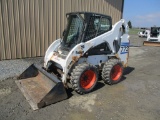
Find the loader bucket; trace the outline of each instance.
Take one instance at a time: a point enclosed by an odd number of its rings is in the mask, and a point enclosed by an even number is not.
[[[66,91],[62,82],[54,75],[47,72],[42,68],[34,64],[33,64],[25,70],[25,71],[17,78],[22,80],[17,80],[15,81],[21,91],[24,95],[27,100],[31,106],[33,110],[35,110],[41,108],[50,104],[58,102],[68,98]]]
[[[160,46],[160,42],[147,41],[144,41],[143,44],[145,46],[153,46],[157,47]]]

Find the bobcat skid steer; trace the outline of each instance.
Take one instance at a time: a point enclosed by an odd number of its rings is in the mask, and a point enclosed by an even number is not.
[[[68,22],[67,26],[63,33],[63,38],[56,40],[50,45],[45,54],[44,61],[44,66],[40,67],[34,64],[32,65],[21,74],[16,82],[18,86],[21,90],[33,109],[35,110],[43,107],[50,104],[67,99],[66,89],[70,86],[79,94],[85,94],[91,92],[95,87],[97,83],[98,77],[101,70],[102,77],[104,82],[111,85],[119,82],[123,74],[123,68],[127,66],[128,57],[129,51],[129,44],[128,27],[126,23],[123,19],[118,22],[112,26],[112,20],[110,16],[108,16],[96,13],[84,12],[73,12],[66,15]]]
[[[160,46],[160,27],[151,27],[151,33],[148,35],[147,40],[146,39],[143,43],[144,46],[158,46],[156,47]]]

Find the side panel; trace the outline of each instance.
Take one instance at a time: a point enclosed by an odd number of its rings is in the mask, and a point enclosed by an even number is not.
[[[128,37],[129,38],[128,34],[124,34],[121,38],[121,41],[120,48],[117,54],[116,53],[116,57],[120,59],[121,60],[124,67],[127,67],[129,54],[129,43],[130,45],[129,41]]]
[[[108,56],[106,55],[97,55],[93,56],[90,56],[87,58],[87,62],[93,65],[99,65],[99,64],[108,60]]]
[[[85,62],[86,62],[93,65],[101,65],[99,64],[103,63],[108,60],[108,56],[106,55],[95,55],[93,56],[89,56],[86,58],[80,58],[78,62],[78,64]]]
[[[57,50],[57,49],[60,44],[60,39],[56,40],[48,47],[48,48],[45,54],[44,63],[44,67],[45,67],[47,63],[52,56],[54,51]]]

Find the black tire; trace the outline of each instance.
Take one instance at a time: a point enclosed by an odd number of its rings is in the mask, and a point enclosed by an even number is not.
[[[97,83],[98,77],[98,73],[96,67],[92,65],[86,63],[82,63],[78,65],[73,70],[71,74],[71,84],[73,88],[77,93],[81,94],[85,94],[91,92],[93,90]]]
[[[123,66],[120,60],[116,59],[111,59],[107,61],[104,65],[102,71],[102,78],[105,83],[110,85],[115,84],[119,82],[120,82],[121,79],[123,74]]]

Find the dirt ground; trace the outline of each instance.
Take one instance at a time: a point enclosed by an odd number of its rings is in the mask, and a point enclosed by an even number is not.
[[[110,86],[105,84],[101,81],[99,81],[97,86],[95,90],[91,93],[86,95],[77,95],[74,91],[70,91],[72,95],[68,99],[46,107],[36,111],[33,111],[28,103],[15,83],[15,79],[11,79],[0,81],[0,120],[113,120],[160,120],[160,59],[160,47],[152,47],[142,46],[142,41],[143,43],[144,38],[139,38],[133,35],[130,37],[131,43],[135,47],[131,47],[130,50],[129,67],[125,71],[123,78],[123,81],[115,85]]]

